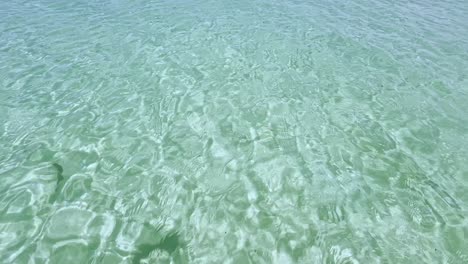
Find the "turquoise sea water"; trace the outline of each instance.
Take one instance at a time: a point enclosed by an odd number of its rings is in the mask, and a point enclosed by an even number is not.
[[[464,0],[329,1],[325,0],[152,1],[132,0],[95,1],[73,0],[0,1],[0,263],[242,263],[468,263],[468,2]]]

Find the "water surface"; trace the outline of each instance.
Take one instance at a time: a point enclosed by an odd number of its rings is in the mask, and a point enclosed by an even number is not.
[[[468,263],[468,3],[464,0],[327,1],[291,0],[230,0],[179,1],[107,0],[102,1],[4,0],[0,4],[0,263],[375,263]]]

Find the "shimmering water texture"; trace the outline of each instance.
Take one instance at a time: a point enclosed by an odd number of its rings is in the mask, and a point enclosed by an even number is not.
[[[154,1],[132,0],[3,0],[0,5],[0,263],[202,263],[279,263],[343,263],[468,263],[468,2],[464,0],[351,0],[347,1],[307,0],[188,0]]]

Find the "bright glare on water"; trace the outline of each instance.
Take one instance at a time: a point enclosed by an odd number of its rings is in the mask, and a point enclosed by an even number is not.
[[[378,263],[468,263],[468,1],[464,0],[183,0],[1,0],[0,5],[0,263],[106,264],[123,263],[266,263],[325,263],[329,264]]]

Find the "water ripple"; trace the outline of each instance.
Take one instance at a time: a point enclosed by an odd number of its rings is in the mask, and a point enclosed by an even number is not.
[[[468,5],[462,0],[426,1],[263,1],[130,1],[122,0],[88,1],[13,0],[0,2],[0,210],[0,263],[435,263],[467,263],[466,251],[468,167],[466,102],[468,98],[468,43],[466,21]]]

